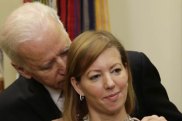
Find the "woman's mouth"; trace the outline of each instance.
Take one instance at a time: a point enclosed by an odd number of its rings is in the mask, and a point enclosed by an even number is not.
[[[119,92],[115,92],[117,93],[113,93],[108,95],[103,98],[112,102],[116,101],[119,97]]]

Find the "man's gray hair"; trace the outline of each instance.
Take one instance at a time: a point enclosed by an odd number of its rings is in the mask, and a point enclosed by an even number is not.
[[[39,37],[41,33],[47,30],[51,22],[52,21],[58,24],[58,29],[59,27],[60,31],[66,34],[68,34],[67,33],[61,21],[60,21],[56,11],[52,8],[41,3],[37,2],[33,2],[29,3],[25,3],[20,7],[10,14],[10,15],[7,19],[1,31],[0,36],[0,46],[5,52],[9,57],[11,60],[17,63],[20,63],[21,59],[17,52],[18,45],[23,42],[31,40],[35,40]]]

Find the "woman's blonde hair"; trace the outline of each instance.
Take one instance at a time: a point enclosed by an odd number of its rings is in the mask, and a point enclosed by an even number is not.
[[[131,113],[134,107],[134,101],[135,103],[134,97],[134,93],[132,83],[132,79],[129,65],[126,52],[124,48],[117,38],[114,37],[110,32],[102,31],[87,31],[78,36],[73,42],[70,48],[68,56],[67,67],[67,73],[64,87],[65,97],[64,110],[63,117],[65,121],[82,121],[84,116],[88,114],[88,110],[85,98],[83,101],[79,101],[79,96],[72,86],[70,78],[74,76],[79,83],[81,77],[86,71],[102,52],[108,48],[113,47],[118,48],[116,49],[120,52],[121,58],[121,60],[124,65],[125,68],[127,68],[129,77],[128,78],[128,92],[126,101],[125,106],[127,113]]]

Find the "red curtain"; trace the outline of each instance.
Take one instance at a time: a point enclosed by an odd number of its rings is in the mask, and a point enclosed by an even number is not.
[[[57,6],[58,14],[60,17],[60,19],[63,23],[72,41],[78,34],[79,34],[84,31],[89,30],[105,30],[109,31],[110,29],[109,17],[108,8],[108,1],[106,0],[57,0]]]
[[[56,0],[24,0],[22,1],[27,2],[38,1],[52,7],[56,9],[60,18],[60,19],[63,23],[65,27],[65,28],[69,35],[71,40],[72,40],[78,35],[84,31],[89,30],[103,30],[110,31],[110,25],[108,7],[108,0]]]

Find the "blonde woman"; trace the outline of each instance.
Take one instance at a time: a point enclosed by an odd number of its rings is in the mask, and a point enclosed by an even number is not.
[[[70,48],[67,61],[67,73],[64,88],[65,101],[64,105],[63,120],[66,121],[129,121],[139,121],[139,119],[129,116],[133,110],[134,106],[134,93],[132,85],[132,79],[129,65],[126,52],[124,48],[121,44],[111,33],[103,31],[89,31],[82,34],[75,39]],[[159,117],[155,115],[151,116],[145,117],[140,121],[166,121],[165,117]]]

